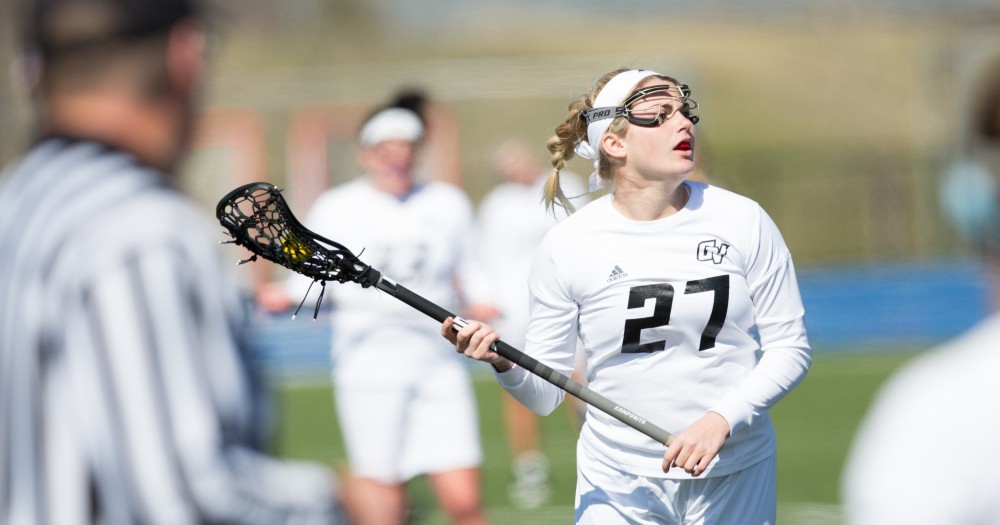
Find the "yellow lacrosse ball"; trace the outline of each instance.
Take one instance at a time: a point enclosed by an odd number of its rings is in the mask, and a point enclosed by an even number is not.
[[[301,261],[307,259],[313,252],[313,250],[300,240],[292,236],[287,236],[282,245],[282,251],[294,261]]]

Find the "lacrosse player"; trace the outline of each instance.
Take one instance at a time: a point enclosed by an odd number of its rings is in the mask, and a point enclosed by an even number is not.
[[[486,523],[487,519],[481,503],[479,472],[481,453],[474,396],[466,362],[449,349],[434,326],[408,308],[373,289],[346,287],[331,291],[335,304],[332,315],[333,380],[337,410],[353,478],[352,485],[360,523],[403,523],[406,518],[406,482],[418,475],[427,475],[444,513],[456,524]],[[358,137],[358,161],[364,175],[319,195],[304,224],[318,234],[335,239],[396,280],[438,304],[452,306],[467,305],[488,316],[492,313],[470,260],[468,227],[474,222],[472,205],[460,188],[444,182],[417,183],[413,169],[426,129],[419,115],[409,109],[390,107],[378,110],[364,122]],[[304,294],[310,280],[294,274],[286,287],[292,296]],[[456,288],[456,279],[462,279],[463,288]]]
[[[757,203],[717,187],[685,180],[694,169],[696,105],[687,86],[653,71],[621,69],[601,77],[593,91],[578,98],[548,144],[554,168],[546,188],[547,203],[573,209],[558,187],[559,172],[574,152],[594,161],[593,185],[610,185],[610,191],[552,228],[538,248],[529,277],[530,317],[524,352],[566,375],[572,371],[577,338],[583,340],[589,385],[595,392],[626,401],[641,415],[677,436],[669,448],[596,409],[588,409],[577,447],[576,523],[597,525],[635,523],[773,525],[776,514],[775,433],[767,410],[803,379],[811,362],[801,303],[791,256],[775,225]],[[489,346],[501,336],[490,326],[472,321],[456,334],[449,319],[441,330],[468,357],[491,363],[501,384],[522,403],[540,415],[550,413],[562,400],[564,392],[494,352]]]
[[[203,6],[193,0],[39,0],[26,3],[27,54],[41,132],[32,148],[0,178],[0,436],[0,523],[11,525],[44,524],[326,524],[340,522],[330,472],[326,467],[278,461],[266,455],[266,402],[248,359],[249,349],[242,330],[245,307],[235,282],[218,261],[217,230],[175,186],[175,170],[187,148],[206,62]]]
[[[964,158],[954,164],[943,180],[942,193],[944,208],[959,231],[980,252],[991,283],[993,314],[957,338],[906,365],[882,387],[858,431],[847,460],[842,481],[842,492],[847,524],[856,525],[903,523],[910,525],[949,524],[953,525],[1000,524],[1000,455],[996,446],[1000,439],[1000,295],[1000,99],[1000,59],[986,68],[970,116],[970,142]],[[963,463],[970,465],[960,473],[950,472]]]

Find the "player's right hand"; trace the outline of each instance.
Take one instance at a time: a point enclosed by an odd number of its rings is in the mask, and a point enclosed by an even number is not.
[[[456,351],[470,358],[491,364],[498,370],[503,371],[513,367],[512,363],[497,353],[492,346],[501,336],[489,325],[475,321],[467,321],[464,327],[457,330],[453,318],[448,317],[442,325],[442,335],[456,345]]]

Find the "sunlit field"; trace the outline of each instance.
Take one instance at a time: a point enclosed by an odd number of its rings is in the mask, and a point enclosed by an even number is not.
[[[779,522],[800,525],[825,525],[841,523],[838,490],[840,471],[854,432],[878,386],[898,366],[913,356],[914,352],[873,352],[855,351],[833,355],[817,355],[807,379],[772,411],[779,437],[779,483],[778,488]],[[575,425],[565,405],[542,421],[544,447],[552,465],[553,495],[548,504],[538,509],[524,510],[514,508],[507,497],[507,486],[510,480],[509,461],[500,413],[501,391],[489,375],[479,374],[476,379],[484,453],[483,477],[484,499],[494,523],[540,524],[571,523],[575,475]],[[330,386],[322,383],[304,384],[283,385],[277,392],[281,416],[279,433],[275,444],[280,455],[321,461],[337,468],[344,468],[344,452],[335,417]],[[413,524],[446,524],[437,508],[432,494],[421,478],[411,484]]]

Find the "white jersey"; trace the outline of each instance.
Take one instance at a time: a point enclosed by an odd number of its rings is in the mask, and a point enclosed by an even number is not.
[[[803,319],[804,314],[791,257],[775,224],[755,202],[714,186],[687,181],[690,197],[685,207],[670,217],[653,221],[630,221],[612,207],[613,194],[600,198],[553,228],[540,246],[529,278],[531,314],[525,352],[565,375],[571,373],[577,336],[582,339],[587,357],[589,387],[671,433],[679,433],[710,410],[720,413],[730,423],[732,434],[703,477],[727,475],[766,458],[775,452],[775,435],[767,409],[803,378],[811,361]],[[590,406],[581,435],[581,445],[600,460],[640,476],[689,478],[681,469],[661,470],[664,446]],[[519,401],[538,413],[547,414],[562,400],[563,391],[517,367],[498,378]]]
[[[418,186],[403,200],[373,188],[367,178],[363,177],[326,191],[318,198],[306,221],[307,228],[344,245],[361,259],[387,277],[444,308],[454,312],[459,303],[455,279],[462,276],[471,281],[467,242],[472,236],[468,230],[473,222],[473,212],[470,202],[461,190],[447,183],[436,182]],[[418,366],[427,366],[440,359],[457,359],[458,355],[440,335],[440,325],[415,309],[375,288],[363,288],[353,283],[331,284],[325,290],[335,304],[332,320],[334,362],[339,367],[369,344],[377,346],[384,357],[385,368],[381,370],[416,371]],[[292,291],[303,294],[309,280],[294,276]],[[406,345],[410,337],[421,337],[434,344]],[[476,296],[473,282],[466,282],[466,291]]]
[[[522,348],[528,321],[528,294],[527,281],[531,264],[538,246],[550,228],[567,216],[566,211],[556,207],[553,213],[547,210],[542,201],[546,177],[542,176],[533,184],[503,183],[494,188],[481,202],[478,215],[478,253],[481,259],[480,266],[491,284],[490,301],[500,312],[500,317],[491,322],[505,341],[517,348]],[[583,194],[586,188],[573,176],[565,173],[559,178],[565,194],[571,197]]]
[[[999,312],[943,347],[909,364],[885,384],[861,425],[845,466],[842,491],[847,523],[854,525],[897,523],[909,524],[1000,525],[1000,421],[1000,351],[1000,316]]]

